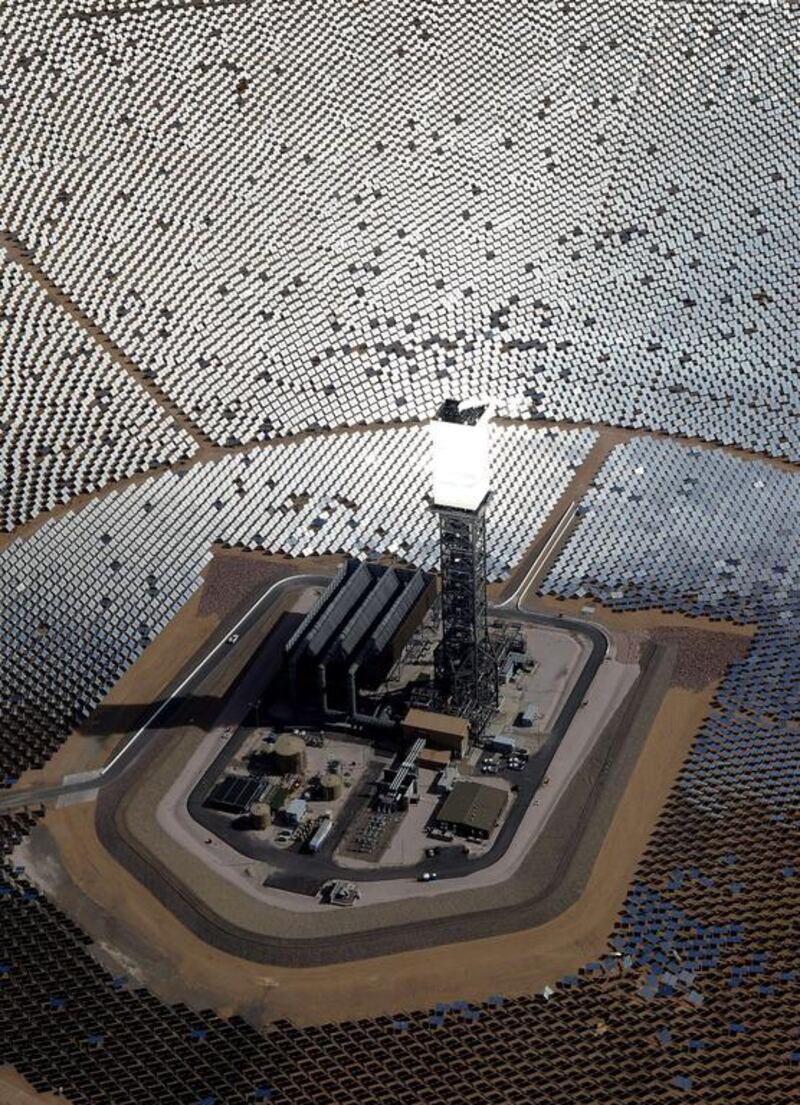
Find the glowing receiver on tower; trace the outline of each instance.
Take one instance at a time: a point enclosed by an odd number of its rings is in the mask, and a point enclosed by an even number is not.
[[[489,492],[490,484],[489,461],[489,422],[491,411],[488,401],[473,399],[460,402],[448,400],[443,403],[430,425],[433,445],[433,497],[435,505],[471,511],[476,511]]]

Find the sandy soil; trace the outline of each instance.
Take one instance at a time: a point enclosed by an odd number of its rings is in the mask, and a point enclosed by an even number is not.
[[[333,575],[343,561],[341,556],[320,556],[294,558],[238,548],[214,546],[213,559],[204,573],[204,584],[201,592],[199,613],[203,616],[213,615],[222,621],[233,618],[235,610],[244,609],[271,583],[291,575],[310,574]]]
[[[33,1089],[29,1083],[11,1067],[3,1065],[0,1069],[0,1105],[64,1105],[65,1099],[48,1093],[42,1094]]]
[[[662,631],[679,630],[684,634],[709,634],[713,637],[737,637],[746,639],[742,647],[745,648],[758,629],[755,625],[741,625],[730,622],[721,622],[702,617],[691,618],[683,614],[669,613],[656,609],[651,609],[618,613],[591,598],[575,599],[558,599],[554,597],[537,595],[534,588],[523,596],[522,607],[532,611],[581,618],[607,628],[616,635],[637,634],[667,638]],[[593,608],[591,613],[584,615],[580,612],[588,606]]]

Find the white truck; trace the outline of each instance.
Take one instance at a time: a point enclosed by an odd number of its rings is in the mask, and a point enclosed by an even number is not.
[[[314,853],[318,852],[331,832],[333,826],[333,822],[330,813],[326,813],[320,820],[315,830],[308,843],[308,848],[309,852]]]

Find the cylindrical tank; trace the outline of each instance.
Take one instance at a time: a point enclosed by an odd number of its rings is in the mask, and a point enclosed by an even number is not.
[[[272,823],[272,814],[269,806],[265,802],[253,803],[250,812],[251,819],[254,829],[261,830],[265,830]]]
[[[306,765],[306,749],[305,742],[298,736],[291,734],[280,734],[274,744],[272,755],[276,774],[304,773]]]
[[[335,801],[341,796],[343,787],[343,779],[338,773],[332,772],[321,775],[320,782],[321,797],[324,801]]]

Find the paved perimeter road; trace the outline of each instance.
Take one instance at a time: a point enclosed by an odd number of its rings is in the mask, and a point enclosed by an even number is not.
[[[330,583],[330,576],[305,574],[289,576],[270,585],[235,623],[218,629],[213,635],[208,647],[200,659],[193,658],[188,672],[184,669],[167,689],[162,699],[140,727],[127,740],[102,769],[85,773],[78,779],[49,786],[16,791],[12,789],[4,795],[0,795],[0,812],[35,804],[53,801],[65,795],[78,795],[85,792],[101,789],[119,779],[128,771],[168,722],[171,714],[194,690],[213,667],[233,647],[228,638],[234,634],[243,635],[251,629],[271,606],[291,590]]]
[[[266,937],[231,926],[171,883],[168,877],[117,838],[104,841],[114,855],[201,939],[232,954],[258,962],[302,966],[353,960],[408,949],[510,932],[540,924],[564,911],[579,895],[642,744],[669,683],[674,658],[661,646],[652,649],[644,671],[623,705],[603,733],[591,756],[593,767],[570,784],[541,839],[534,844],[516,876],[530,889],[530,899],[510,908],[499,903],[497,908],[352,934],[314,940]],[[298,587],[328,584],[328,575],[290,576],[271,585],[234,624],[218,630],[201,659],[192,661],[189,671],[178,676],[162,701],[103,769],[90,777],[56,786],[9,793],[0,799],[0,811],[88,791],[105,790],[125,776],[156,740],[173,713],[177,713],[198,684],[225,653],[231,633],[246,634],[281,596]],[[517,601],[491,613],[534,624],[555,625],[590,637],[593,649],[557,719],[548,742],[554,742],[547,762],[570,723],[606,653],[609,642],[601,628],[582,621],[533,613],[520,607]],[[524,802],[514,804],[523,812]]]
[[[398,912],[396,921],[356,931],[309,937],[257,933],[220,918],[192,888],[180,882],[157,858],[137,853],[130,840],[113,825],[114,792],[108,792],[107,810],[98,820],[98,832],[107,849],[187,927],[203,941],[239,958],[275,966],[302,967],[339,963],[415,949],[505,934],[538,926],[558,916],[580,897],[634,765],[671,680],[676,646],[652,646],[644,660],[642,675],[599,737],[582,770],[572,780],[541,833],[523,859],[517,871],[493,893],[490,906],[480,905],[468,890],[457,892],[464,900],[463,913],[411,919]],[[368,905],[359,907],[360,912],[373,908]],[[474,893],[484,898],[482,888]]]
[[[548,771],[554,755],[581,705],[593,680],[607,653],[608,641],[604,633],[595,626],[578,621],[525,611],[490,607],[492,616],[572,632],[590,641],[590,651],[544,743],[521,773],[506,772],[507,780],[517,786],[516,798],[490,850],[478,857],[466,858],[460,846],[444,846],[436,860],[422,858],[415,864],[354,869],[333,861],[332,856],[346,828],[347,816],[339,814],[331,837],[318,855],[278,850],[268,842],[248,838],[232,826],[230,818],[205,808],[204,803],[211,785],[235,754],[245,734],[236,733],[213,760],[192,789],[188,802],[189,814],[208,832],[221,838],[236,851],[252,859],[268,862],[273,870],[268,881],[271,888],[316,896],[320,886],[328,880],[348,877],[359,883],[415,878],[426,870],[435,870],[439,879],[463,878],[495,864],[510,847],[531,802]],[[261,660],[259,669],[265,672],[267,660]],[[273,669],[281,658],[271,657]],[[358,795],[353,794],[351,808],[358,800]]]

